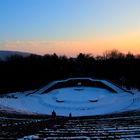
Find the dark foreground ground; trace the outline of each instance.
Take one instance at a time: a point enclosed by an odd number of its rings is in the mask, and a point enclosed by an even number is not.
[[[106,140],[111,139],[116,140],[120,139],[139,138],[140,140],[140,112],[138,112],[132,111],[134,112],[129,112],[121,113],[106,115],[97,116],[79,117],[67,117],[69,118],[61,117],[57,117],[52,119],[51,116],[26,115],[20,114],[21,115],[15,114],[11,114],[5,113],[1,114],[0,121],[0,139],[28,139],[41,140],[45,139],[49,140],[58,139],[56,140],[67,139],[81,139],[85,140],[89,138],[92,139],[99,139],[97,140],[104,139]]]

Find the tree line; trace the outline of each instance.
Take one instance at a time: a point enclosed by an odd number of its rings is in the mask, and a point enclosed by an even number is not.
[[[0,94],[11,92],[20,91],[32,90],[37,89],[41,87],[54,80],[63,79],[70,77],[90,77],[100,79],[106,79],[116,83],[127,88],[136,88],[140,89],[140,62],[140,55],[134,55],[131,53],[124,54],[116,50],[110,50],[112,51],[107,51],[102,54],[104,55],[99,56],[95,56],[88,54],[84,54],[82,53],[78,54],[76,58],[71,58],[73,57],[68,58],[67,56],[59,56],[55,54],[51,55],[47,54],[43,56],[33,54],[27,57],[23,57],[19,55],[14,55],[9,57],[5,60],[0,60]]]

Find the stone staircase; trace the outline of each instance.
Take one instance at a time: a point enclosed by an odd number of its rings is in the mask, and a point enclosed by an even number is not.
[[[140,140],[140,116],[135,114],[135,115],[130,116],[132,115],[124,114],[126,115],[122,115],[114,116],[113,115],[106,117],[107,116],[97,117],[90,117],[76,118],[78,117],[59,119],[61,120],[55,120],[53,124],[45,129],[40,131],[34,135],[30,136],[25,136],[24,139],[26,138],[30,139],[39,140],[59,140],[63,139],[63,140],[75,139],[86,140],[91,139],[96,140],[104,139],[106,140],[111,139],[115,140],[122,139],[126,139],[139,138]]]
[[[7,139],[5,140],[10,139],[16,139],[22,137],[26,136],[24,135],[28,135],[34,133],[35,133],[45,128],[44,122],[47,120],[43,119],[25,119],[9,118],[0,118],[0,140],[3,139],[1,140]]]
[[[91,139],[96,140],[111,140],[109,139],[116,140],[120,140],[118,139],[125,140],[140,139],[140,112],[125,112],[127,113],[122,113],[106,115],[97,116],[83,117],[61,117],[54,119],[49,118],[37,119],[26,118],[22,119],[16,118],[0,118],[0,139],[9,139],[28,140],[69,140],[74,139],[87,140]]]

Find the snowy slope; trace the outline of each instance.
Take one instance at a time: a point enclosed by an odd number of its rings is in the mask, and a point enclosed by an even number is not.
[[[32,54],[30,53],[25,52],[11,51],[0,51],[0,59],[4,60],[8,57],[12,56],[13,55],[20,55],[24,57],[26,57]]]

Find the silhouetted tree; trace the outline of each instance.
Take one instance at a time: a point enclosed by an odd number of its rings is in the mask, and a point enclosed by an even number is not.
[[[22,91],[35,89],[39,88],[44,85],[51,81],[60,79],[64,79],[68,77],[87,77],[87,76],[91,77],[104,79],[108,79],[121,85],[126,86],[131,88],[132,87],[140,88],[140,78],[139,74],[140,68],[140,55],[136,55],[136,56],[129,52],[125,55],[122,53],[116,50],[110,50],[112,51],[107,51],[101,56],[99,56],[95,57],[89,54],[85,54],[81,53],[75,58],[69,58],[65,56],[59,56],[55,54],[51,55],[47,54],[43,56],[37,55],[31,55],[27,57],[24,57],[17,55],[9,57],[5,60],[0,60],[0,94],[5,93],[18,91]]]
[[[121,59],[125,57],[125,55],[117,50],[114,49],[114,50],[105,51],[103,54],[103,57],[106,59]]]

